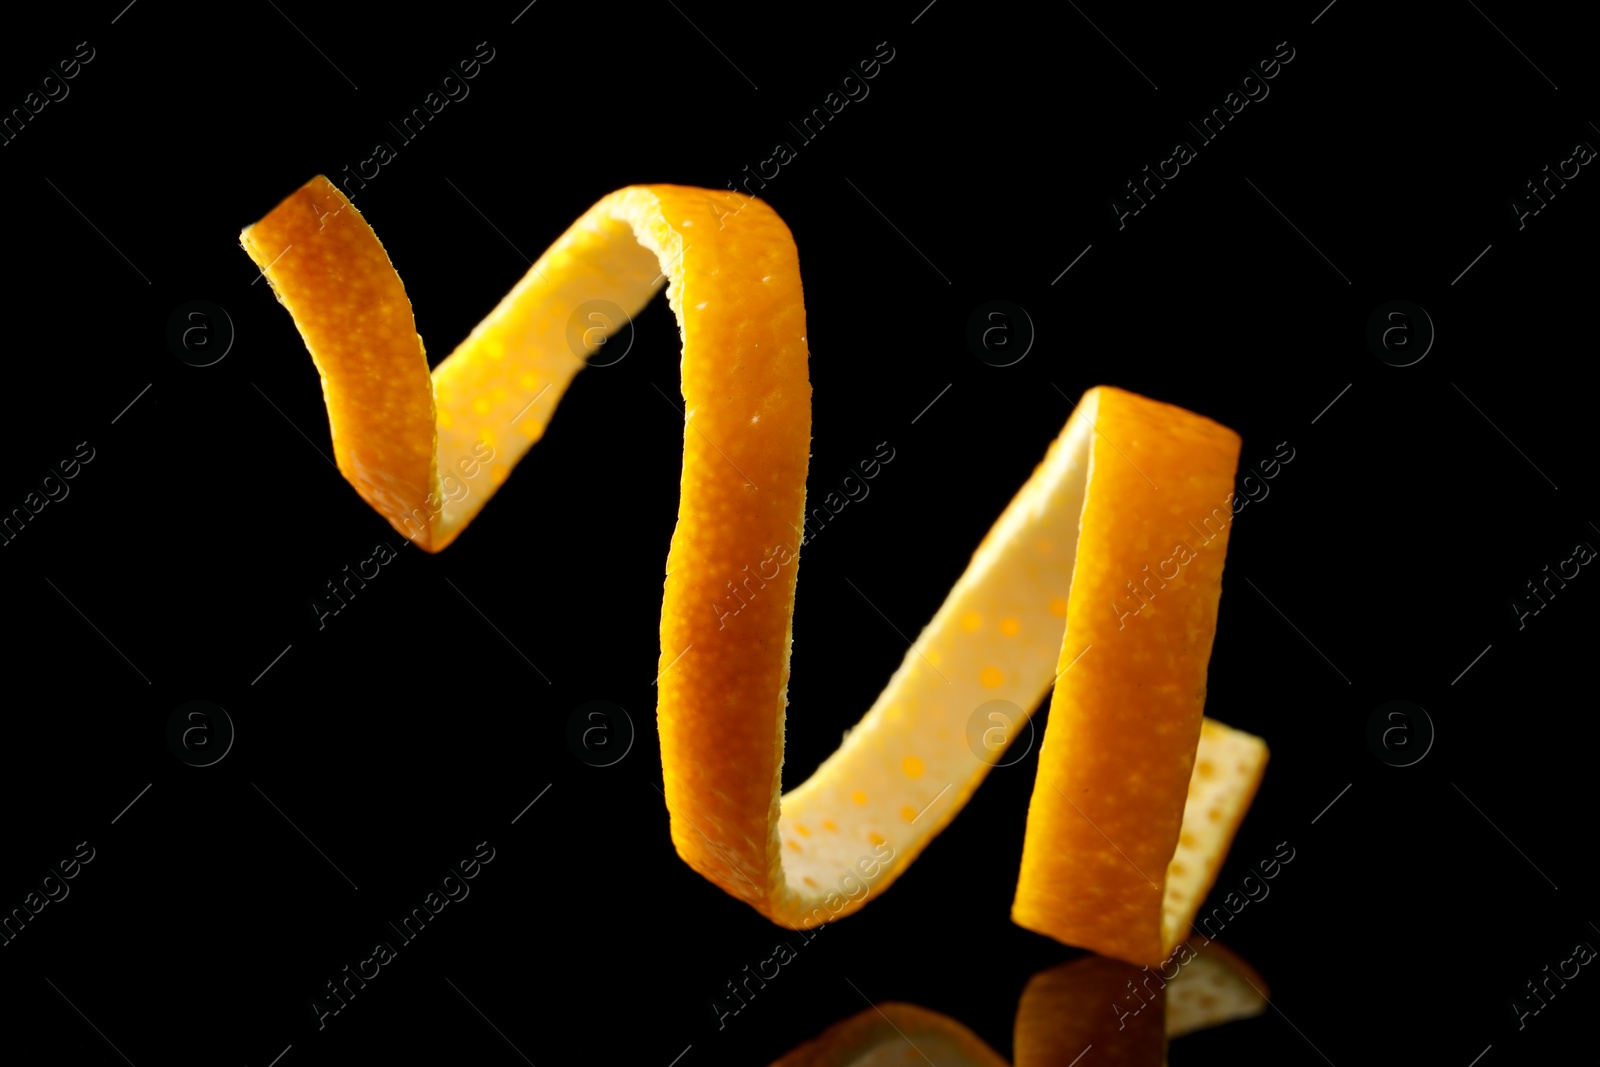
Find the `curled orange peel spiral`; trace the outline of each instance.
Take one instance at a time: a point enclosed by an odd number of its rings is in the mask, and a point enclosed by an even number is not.
[[[1204,898],[1260,780],[1267,753],[1260,739],[1201,718],[1240,441],[1235,432],[1186,410],[1104,386],[1087,391],[1043,461],[979,546],[967,569],[858,726],[809,780],[784,796],[781,781],[793,613],[811,431],[807,337],[798,256],[790,231],[769,205],[750,199],[730,221],[723,193],[670,185],[628,187],[602,198],[569,228],[459,347],[430,373],[403,284],[376,235],[340,189],[319,175],[242,233],[242,243],[293,318],[321,375],[337,465],[362,496],[412,542],[433,553],[453,542],[545,429],[561,396],[605,331],[623,322],[584,311],[599,299],[632,317],[664,282],[683,337],[684,462],[662,606],[658,722],[672,842],[690,867],[780,925],[806,928],[850,914],[893,882],[959,810],[1055,683],[1028,819],[1013,920],[1069,944],[1147,965],[1168,957]],[[989,717],[996,700],[1014,705],[1017,715]]]

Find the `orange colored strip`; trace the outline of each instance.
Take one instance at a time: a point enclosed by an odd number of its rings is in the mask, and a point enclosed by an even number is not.
[[[633,316],[663,282],[683,335],[684,465],[662,609],[658,720],[671,833],[679,856],[716,884],[784,926],[811,926],[850,914],[891,884],[957,813],[1051,687],[1056,691],[1032,806],[1014,916],[1023,924],[1066,941],[1146,964],[1164,958],[1205,895],[1262,772],[1263,744],[1200,718],[1228,526],[1128,609],[1112,608],[1188,531],[1229,497],[1240,442],[1233,432],[1187,411],[1107,387],[1090,390],[874,704],[834,756],[790,795],[780,793],[792,624],[810,442],[809,356],[797,249],[787,227],[767,205],[751,199],[731,218],[722,194],[678,186],[629,187],[607,196],[578,219],[462,344],[429,375],[401,280],[369,225],[336,187],[319,176],[242,234],[243,243],[293,317],[322,376],[336,456],[346,479],[404,535],[435,552],[458,536],[545,429],[563,392],[601,338],[571,327],[598,298]],[[1195,774],[1197,752],[1214,775]]]
[[[1235,433],[1179,408],[1120,399],[1101,403],[1089,493],[1084,505],[1063,655],[1093,647],[1055,689],[1050,723],[1069,743],[1051,745],[1047,736],[1033,793],[1013,918],[1022,926],[1115,957],[1146,964],[1165,958],[1185,929],[1162,931],[1167,869],[1177,848],[1201,731],[1207,669],[1214,637],[1231,511],[1226,510],[1241,442]]]
[[[261,222],[243,231],[242,242],[294,319],[322,378],[337,466],[364,499],[400,529],[405,516],[434,492],[434,406],[428,366],[405,290],[382,245],[338,189],[321,176],[300,189]],[[431,530],[422,527],[408,534],[422,548],[435,551]]]

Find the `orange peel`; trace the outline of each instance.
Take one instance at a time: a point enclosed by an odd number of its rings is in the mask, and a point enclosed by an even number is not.
[[[662,608],[658,719],[671,838],[690,867],[780,925],[806,928],[850,914],[893,882],[965,804],[992,765],[989,751],[969,742],[969,724],[988,701],[1009,701],[1026,717],[1055,685],[1028,825],[1013,917],[1021,925],[1074,945],[1145,965],[1167,958],[1207,892],[1263,772],[1265,744],[1201,717],[1228,533],[1227,509],[1240,446],[1236,433],[1192,412],[1106,386],[1087,391],[1043,461],[975,552],[968,567],[858,727],[812,777],[785,796],[781,779],[794,604],[811,430],[808,348],[798,254],[788,227],[765,202],[749,199],[729,226],[722,192],[668,185],[626,187],[601,199],[568,229],[454,352],[430,373],[403,283],[375,233],[338,187],[319,175],[242,233],[241,242],[292,316],[321,375],[338,469],[377,511],[421,548],[435,553],[453,542],[542,433],[584,358],[569,339],[570,323],[588,301],[605,300],[631,318],[664,282],[683,338],[684,460]],[[585,355],[623,322],[580,333]]]

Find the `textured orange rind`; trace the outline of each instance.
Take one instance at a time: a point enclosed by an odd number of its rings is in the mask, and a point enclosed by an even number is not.
[[[242,234],[242,242],[294,319],[321,374],[338,468],[370,504],[418,546],[436,553],[459,535],[544,430],[571,379],[622,321],[615,315],[573,323],[589,301],[605,300],[632,317],[663,283],[683,336],[684,463],[662,607],[658,721],[672,839],[681,857],[705,877],[783,926],[808,927],[850,914],[891,883],[957,813],[1054,684],[1012,917],[1023,926],[1109,956],[1152,965],[1168,956],[1206,894],[1261,777],[1267,750],[1259,739],[1201,719],[1240,439],[1202,416],[1110,387],[1090,389],[857,728],[809,780],[783,796],[781,774],[795,589],[810,443],[808,352],[798,257],[790,231],[768,205],[750,199],[732,220],[719,193],[669,185],[630,187],[607,196],[580,217],[474,331],[431,375],[401,280],[372,229],[336,186],[319,176]]]

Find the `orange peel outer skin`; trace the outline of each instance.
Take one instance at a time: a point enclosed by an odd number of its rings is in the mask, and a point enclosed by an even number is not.
[[[431,528],[402,525],[405,518],[434,492],[436,413],[428,364],[405,289],[385,250],[342,192],[324,177],[318,176],[241,234],[242,245],[263,270],[280,302],[289,310],[322,377],[336,466],[366,501],[427,552],[438,550]]]
[[[1012,918],[1020,926],[1139,965],[1156,965],[1168,956],[1186,929],[1162,930],[1168,866],[1177,847],[1202,724],[1208,665],[1214,639],[1240,440],[1236,433],[1186,410],[1152,401],[1128,404],[1113,395],[1100,405],[1094,454],[1067,612],[1067,651],[1093,646],[1056,687],[1033,791]]]
[[[683,860],[722,888],[776,918],[786,897],[778,841],[782,761],[798,559],[763,567],[781,544],[798,554],[811,440],[811,391],[798,254],[788,228],[769,206],[752,199],[717,243],[692,235],[693,272],[682,282],[683,334],[682,391],[691,426],[686,430],[678,522],[669,551],[660,630],[658,724],[673,843]],[[689,218],[702,233],[717,226],[714,203],[706,193],[656,190],[667,217]],[[721,616],[718,604],[739,607],[737,620]]]

